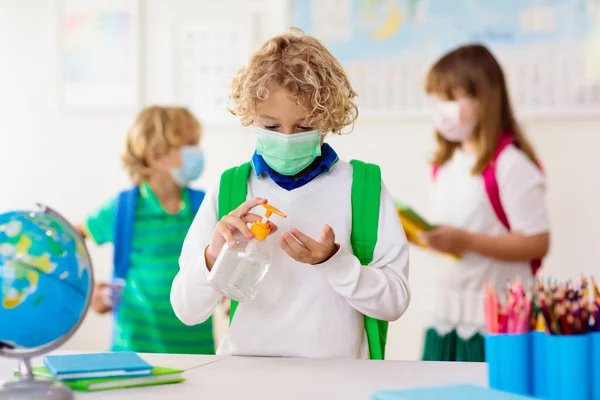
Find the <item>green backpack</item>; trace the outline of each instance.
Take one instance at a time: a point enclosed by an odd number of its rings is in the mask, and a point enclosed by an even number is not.
[[[375,247],[377,241],[380,204],[381,182],[381,169],[376,165],[354,160],[350,162],[353,167],[353,180],[351,193],[352,209],[352,223],[351,242],[354,253],[364,267],[372,261]],[[218,205],[219,220],[247,200],[247,184],[252,165],[248,162],[223,172],[220,182]],[[384,360],[385,350],[388,326],[388,322],[372,318],[364,315],[364,323],[369,345],[370,358],[374,360]],[[230,323],[234,316],[238,303],[232,299],[230,313]]]

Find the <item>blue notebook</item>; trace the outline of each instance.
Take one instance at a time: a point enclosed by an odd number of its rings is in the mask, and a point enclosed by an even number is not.
[[[63,355],[51,355],[44,357],[43,362],[55,379],[60,380],[92,379],[99,378],[141,376],[152,374],[152,366],[143,360],[139,355],[134,352],[108,352],[106,353]]]
[[[534,397],[527,397],[472,385],[456,385],[454,386],[443,386],[401,390],[395,390],[375,392],[371,396],[373,400],[530,400]]]

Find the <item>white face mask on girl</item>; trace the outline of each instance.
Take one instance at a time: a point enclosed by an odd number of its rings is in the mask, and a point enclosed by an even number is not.
[[[444,101],[436,100],[436,106],[434,116],[434,125],[442,137],[451,142],[463,142],[467,140],[472,136],[476,123],[476,110],[477,104],[475,100],[467,99],[462,99],[455,101]]]

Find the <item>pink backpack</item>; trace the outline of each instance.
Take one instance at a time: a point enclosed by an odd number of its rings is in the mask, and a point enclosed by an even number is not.
[[[511,227],[501,202],[500,194],[495,172],[495,165],[498,158],[507,146],[514,144],[514,140],[512,136],[504,136],[501,140],[499,145],[497,148],[492,161],[485,169],[482,174],[483,180],[484,178],[485,187],[489,200],[498,219],[507,230],[510,231]],[[531,270],[534,277],[542,265],[542,260],[531,260]],[[439,166],[434,166],[432,170],[432,179],[435,180],[439,170]],[[535,162],[541,170],[543,170],[539,162]]]

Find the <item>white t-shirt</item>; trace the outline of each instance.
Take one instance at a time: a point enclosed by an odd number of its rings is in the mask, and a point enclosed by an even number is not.
[[[433,326],[442,334],[456,328],[459,335],[466,339],[475,333],[484,331],[482,281],[495,282],[499,290],[505,285],[506,281],[520,276],[525,280],[531,277],[530,262],[506,262],[488,258],[468,252],[458,261],[441,258],[431,273],[432,281],[430,297],[434,300],[428,303],[426,313],[428,326]],[[440,168],[433,186],[431,221],[436,224],[455,226],[473,232],[499,236],[507,234],[507,230],[498,219],[486,193],[483,176],[470,173],[477,158],[458,149],[450,160]],[[545,187],[542,172],[523,152],[511,145],[506,148],[497,159],[495,171],[502,205],[513,232],[518,232],[528,236],[548,232],[549,228],[545,199]]]

